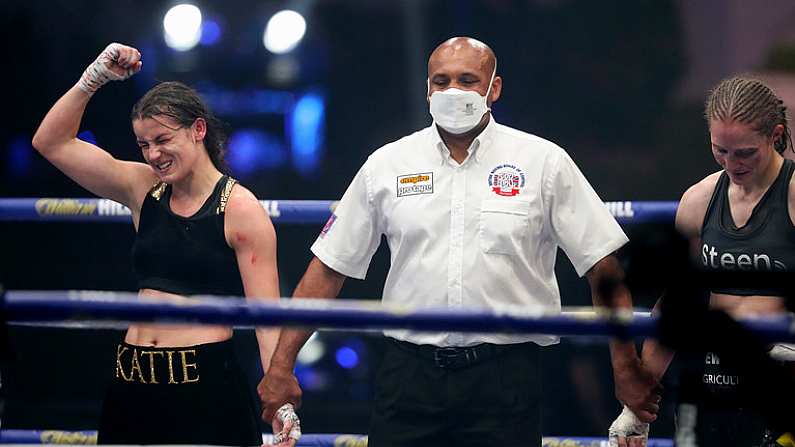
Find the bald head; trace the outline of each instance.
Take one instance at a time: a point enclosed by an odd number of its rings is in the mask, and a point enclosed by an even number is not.
[[[496,62],[496,56],[489,46],[475,39],[467,37],[454,37],[440,44],[432,53],[428,62],[428,98],[435,92],[455,88],[461,90],[477,91],[481,96],[487,95],[487,101],[489,105],[500,97],[502,81],[496,74],[492,81],[492,76],[495,72]]]
[[[428,62],[429,75],[439,63],[447,61],[451,59],[458,60],[464,60],[478,65],[480,69],[491,74],[494,70],[496,63],[496,56],[490,47],[481,41],[468,37],[453,37],[440,44],[432,53]]]

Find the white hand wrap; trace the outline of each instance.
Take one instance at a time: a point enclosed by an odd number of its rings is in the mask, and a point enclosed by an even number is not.
[[[117,43],[111,43],[100,54],[95,61],[88,66],[78,82],[79,88],[90,95],[108,82],[114,80],[125,80],[132,76],[135,72],[132,67],[125,70],[124,74],[119,74],[110,69],[110,66],[119,59],[122,45]]]
[[[769,356],[773,359],[782,362],[795,362],[795,345],[782,343],[774,344],[769,352]]]
[[[624,406],[623,411],[611,425],[609,428],[609,447],[618,447],[618,437],[629,438],[642,438],[642,446],[646,446],[646,442],[648,438],[649,428],[649,424],[640,421],[630,409]]]
[[[277,444],[284,442],[288,438],[297,441],[301,438],[301,430],[300,421],[296,413],[292,404],[288,403],[280,407],[277,411],[274,417],[274,426],[276,426],[275,422],[278,421],[284,429],[288,420],[292,423],[289,433],[282,432],[275,434],[274,441]]]

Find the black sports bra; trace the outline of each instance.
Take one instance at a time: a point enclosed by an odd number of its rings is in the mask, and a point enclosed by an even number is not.
[[[223,176],[201,208],[193,216],[185,217],[174,214],[170,208],[171,187],[164,183],[157,184],[147,195],[142,206],[137,234],[132,250],[133,267],[138,279],[138,288],[148,288],[183,295],[193,295],[202,294],[243,296],[244,290],[234,250],[227,244],[224,233],[224,220],[226,203],[236,181],[228,176]]]

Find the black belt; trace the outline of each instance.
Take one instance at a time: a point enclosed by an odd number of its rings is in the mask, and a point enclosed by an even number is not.
[[[468,347],[440,347],[432,345],[419,345],[389,338],[394,344],[403,350],[410,352],[423,359],[431,360],[436,367],[444,369],[459,369],[494,358],[508,351],[521,347],[528,347],[532,342],[502,345],[486,343],[476,345]]]

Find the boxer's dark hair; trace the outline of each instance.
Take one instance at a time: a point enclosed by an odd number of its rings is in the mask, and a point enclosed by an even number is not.
[[[162,116],[166,116],[172,119],[184,127],[190,127],[197,119],[201,118],[206,122],[207,130],[203,141],[209,156],[216,168],[223,173],[228,173],[229,170],[224,157],[227,138],[223,123],[214,116],[200,96],[194,89],[180,82],[163,82],[150,89],[134,106],[131,113],[131,121]]]

